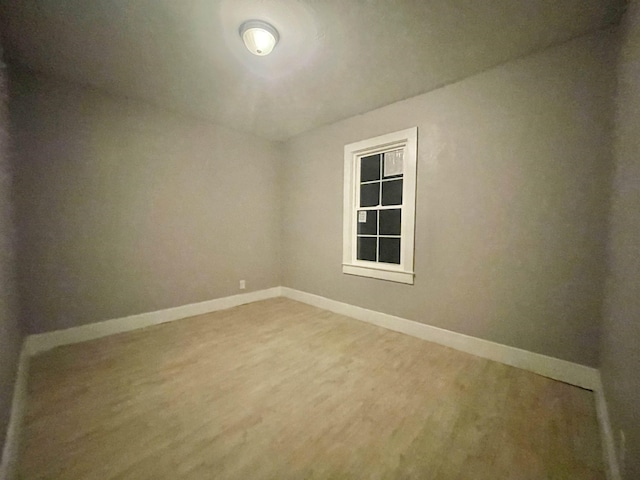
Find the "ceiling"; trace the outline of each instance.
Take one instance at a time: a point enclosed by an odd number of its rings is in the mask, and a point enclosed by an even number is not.
[[[203,0],[0,0],[0,11],[5,53],[9,62],[117,94],[133,97],[270,139],[282,140],[308,130],[425,92],[515,58],[617,22],[622,12],[622,0]],[[249,19],[264,19],[279,29],[280,41],[271,56],[253,57],[244,47],[237,30],[242,22]]]

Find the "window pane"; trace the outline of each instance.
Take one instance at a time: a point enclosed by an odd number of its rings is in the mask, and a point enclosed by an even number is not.
[[[397,180],[393,180],[389,182],[382,182],[382,205],[402,205],[402,179]]]
[[[402,199],[403,179],[383,182],[382,187],[382,205],[402,205]]]
[[[358,225],[357,232],[358,234],[377,235],[377,220],[378,212],[375,210],[362,210],[358,211],[357,224]]]
[[[376,181],[376,183],[361,185],[360,196],[360,207],[364,207],[375,206],[379,205],[379,195],[380,183]]]
[[[381,155],[377,154],[361,158],[361,168],[360,181],[363,182],[376,180],[380,180],[380,169]]]
[[[400,264],[400,238],[384,238],[380,237],[379,240],[379,262],[395,264]]]
[[[391,151],[389,152],[385,152],[383,158],[383,178],[394,177],[398,177],[403,175],[403,164],[404,152],[402,148],[398,150]]]
[[[380,235],[401,235],[401,209],[392,209],[390,210],[380,210]]]
[[[376,261],[376,237],[358,237],[358,241],[357,258],[360,260]]]

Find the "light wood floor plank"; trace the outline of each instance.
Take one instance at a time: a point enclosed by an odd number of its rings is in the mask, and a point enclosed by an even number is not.
[[[53,350],[31,360],[29,398],[20,465],[20,479],[146,480],[173,479],[267,480],[272,479],[605,479],[593,393],[527,372],[367,324],[283,298],[278,298]]]

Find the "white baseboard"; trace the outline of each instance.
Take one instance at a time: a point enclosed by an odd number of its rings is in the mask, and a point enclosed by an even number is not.
[[[282,295],[289,298],[398,332],[406,334],[449,347],[484,358],[492,360],[529,371],[587,389],[593,390],[598,386],[599,374],[597,369],[559,359],[496,343],[398,317],[340,302],[316,295],[282,286]]]
[[[281,296],[281,287],[275,287],[267,289],[230,296],[207,301],[180,306],[158,311],[139,314],[121,318],[113,319],[66,329],[28,336],[26,343],[28,355],[33,355],[64,345],[73,344],[146,327],[225,309],[265,299]]]
[[[29,364],[29,355],[27,350],[25,341],[21,349],[16,377],[12,399],[10,416],[0,463],[0,480],[14,480],[17,476],[17,463],[19,451],[19,447],[25,410],[27,395],[27,387]]]
[[[601,436],[604,461],[607,469],[607,480],[622,480],[618,462],[613,431],[610,421],[606,399],[603,386],[601,380],[600,373],[597,379],[597,385],[594,390],[596,407]]]
[[[28,355],[34,355],[59,346],[76,343],[207,313],[278,296],[283,296],[395,331],[409,335],[529,371],[587,389],[596,390],[600,384],[599,373],[597,369],[513,347],[504,345],[398,317],[340,302],[316,295],[286,287],[275,287],[267,289],[182,306],[84,325],[67,329],[27,336],[26,349]]]

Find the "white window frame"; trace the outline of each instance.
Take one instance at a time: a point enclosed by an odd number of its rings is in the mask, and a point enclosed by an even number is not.
[[[349,144],[344,147],[344,196],[343,219],[343,273],[409,284],[414,284],[414,253],[417,157],[417,126],[404,130]],[[357,231],[358,191],[360,182],[359,159],[364,156],[399,149],[404,148],[403,169],[403,190],[401,236],[401,261],[399,265],[360,260],[357,259]]]

